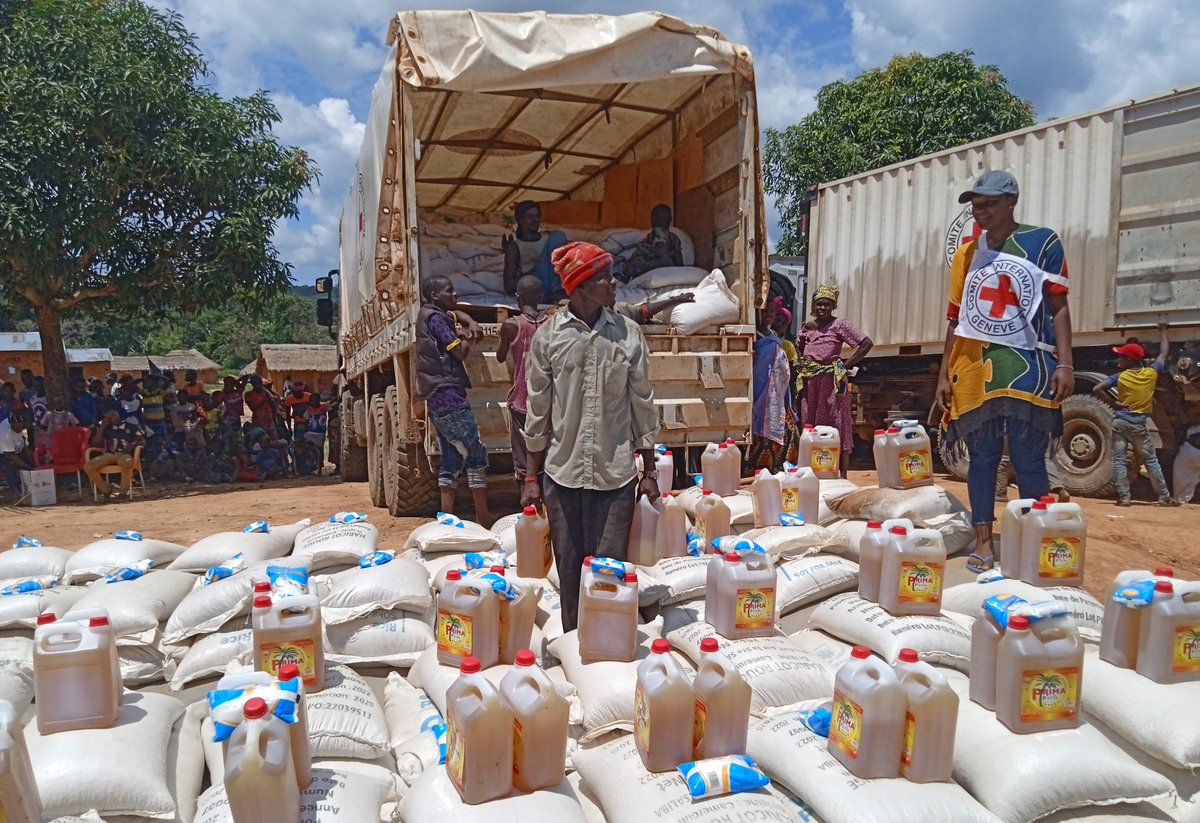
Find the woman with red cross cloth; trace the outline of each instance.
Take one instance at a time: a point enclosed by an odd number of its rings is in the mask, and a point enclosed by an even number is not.
[[[1005,170],[986,171],[958,200],[970,204],[981,235],[960,247],[952,258],[947,331],[936,396],[946,411],[947,437],[951,445],[960,440],[969,443],[968,495],[977,539],[975,552],[967,559],[971,572],[989,571],[995,564],[993,533],[996,476],[1006,439],[1021,498],[1037,498],[1049,492],[1045,456],[1050,439],[1062,435],[1061,402],[1074,392],[1071,325],[1067,301],[1067,268],[1061,241],[1052,229],[1017,223],[1013,216],[1019,193],[1016,178]]]

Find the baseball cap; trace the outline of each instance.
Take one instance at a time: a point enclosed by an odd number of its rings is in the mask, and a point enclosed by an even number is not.
[[[1005,170],[988,170],[977,178],[972,188],[960,194],[958,202],[962,204],[968,203],[973,195],[993,196],[1008,195],[1019,195],[1019,188],[1015,176]]]
[[[1143,346],[1137,343],[1127,343],[1118,347],[1113,347],[1112,351],[1119,356],[1132,360],[1142,360],[1145,356],[1145,350]]]

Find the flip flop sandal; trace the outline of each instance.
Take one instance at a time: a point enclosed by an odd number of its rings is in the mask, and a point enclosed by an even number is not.
[[[966,566],[967,570],[975,574],[980,574],[987,571],[991,571],[995,566],[995,559],[994,555],[987,557],[981,556],[975,553],[968,554]]]

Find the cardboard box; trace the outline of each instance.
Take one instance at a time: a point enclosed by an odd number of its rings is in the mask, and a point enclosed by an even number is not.
[[[20,472],[22,487],[22,493],[29,496],[29,505],[36,506],[56,505],[56,491],[55,476],[52,468]]]

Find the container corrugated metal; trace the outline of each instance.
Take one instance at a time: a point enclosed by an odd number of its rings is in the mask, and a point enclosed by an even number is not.
[[[1197,272],[1197,194],[1200,190],[1200,120],[1196,114],[1200,87],[1191,88],[1055,121],[823,185],[813,215],[809,265],[810,283],[838,285],[842,293],[839,314],[857,325],[876,342],[872,357],[940,350],[945,333],[949,262],[954,250],[977,232],[968,207],[956,201],[984,169],[1006,169],[1017,175],[1022,191],[1016,219],[1056,229],[1063,241],[1072,286],[1070,300],[1077,345],[1113,336],[1123,326],[1152,324],[1161,318],[1179,322],[1200,321],[1200,276]],[[1164,298],[1163,278],[1175,277],[1174,298]],[[1158,302],[1148,311],[1151,284],[1156,283]],[[1121,234],[1121,249],[1109,241]]]

